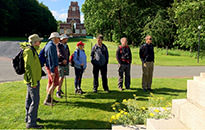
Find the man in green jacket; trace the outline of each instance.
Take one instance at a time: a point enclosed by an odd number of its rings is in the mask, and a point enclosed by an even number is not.
[[[26,106],[26,116],[25,120],[27,124],[26,127],[27,128],[35,128],[39,129],[44,127],[41,125],[37,125],[37,119],[39,102],[40,98],[39,94],[41,75],[41,67],[37,52],[38,49],[43,38],[41,38],[36,34],[32,34],[34,35],[29,36],[29,42],[31,45],[32,46],[27,46],[24,50],[23,54],[25,71],[24,77],[24,81],[27,86]]]

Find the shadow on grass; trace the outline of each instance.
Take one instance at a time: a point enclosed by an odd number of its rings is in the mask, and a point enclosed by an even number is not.
[[[46,129],[111,129],[111,124],[109,122],[94,120],[43,120],[42,122]]]
[[[95,109],[99,109],[104,111],[113,112],[112,108],[111,110],[111,106],[113,103],[112,102],[108,103],[101,103],[87,102],[82,102],[84,101],[80,102],[82,101],[76,102],[67,102],[66,104],[66,101],[62,101],[64,102],[60,102],[56,105],[67,105],[75,107],[83,107]]]
[[[177,89],[165,88],[166,87],[162,88],[154,89],[154,92],[152,93],[156,94],[167,95],[176,96],[180,95],[176,93],[186,93],[187,92],[186,88],[185,90],[181,89]]]

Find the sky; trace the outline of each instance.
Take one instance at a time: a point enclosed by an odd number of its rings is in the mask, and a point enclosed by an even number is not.
[[[79,6],[80,6],[81,9],[83,3],[84,3],[85,0],[39,0],[37,1],[41,2],[49,8],[53,15],[56,19],[57,20],[66,21],[68,9],[70,5],[71,1],[77,1]],[[82,12],[81,13],[81,22],[82,24],[84,20],[84,16]]]

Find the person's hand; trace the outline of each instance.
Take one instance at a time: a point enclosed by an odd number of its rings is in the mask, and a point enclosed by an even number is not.
[[[144,67],[147,67],[147,65],[148,64],[144,63]]]
[[[84,66],[84,64],[81,64],[81,66]]]
[[[36,88],[36,86],[32,86],[32,88]]]
[[[67,60],[63,60],[63,64],[66,65],[67,64]]]

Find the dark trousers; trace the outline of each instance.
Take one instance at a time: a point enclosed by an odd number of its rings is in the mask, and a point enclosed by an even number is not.
[[[81,89],[81,82],[83,73],[83,69],[79,69],[75,67],[75,89]]]
[[[126,89],[129,89],[130,87],[130,71],[131,65],[129,64],[120,64],[119,67],[118,71],[119,73],[118,83],[118,87],[121,88],[123,87],[123,76],[125,73],[125,85]]]
[[[25,119],[27,123],[27,127],[28,125],[29,127],[37,125],[36,121],[38,113],[39,102],[40,98],[39,93],[40,86],[40,82],[38,82],[38,86],[37,84],[36,88],[32,88],[31,85],[32,84],[27,84],[27,88],[26,103],[26,117]]]
[[[107,64],[101,67],[102,66],[95,66],[94,64],[93,68],[94,82],[93,81],[94,87],[93,89],[96,90],[98,89],[99,83],[98,84],[99,70],[101,73],[103,87],[105,91],[109,90],[108,86],[107,73]]]

